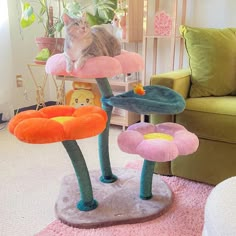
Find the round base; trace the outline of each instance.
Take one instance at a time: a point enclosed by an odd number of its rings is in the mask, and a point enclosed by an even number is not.
[[[85,212],[78,209],[76,205],[80,199],[80,195],[77,180],[75,175],[70,175],[63,178],[59,196],[55,206],[56,216],[63,222],[71,226],[81,228],[94,228],[122,224],[126,224],[144,222],[155,218],[161,215],[165,212],[172,202],[172,192],[166,183],[157,175],[153,175],[153,197],[149,200],[142,200],[139,196],[140,177],[141,175],[140,171],[129,169],[116,168],[112,170],[118,176],[118,180],[112,184],[103,183],[99,180],[100,176],[100,171],[90,171],[91,182],[93,187],[94,197],[98,202],[98,207],[93,210]]]
[[[106,177],[102,176],[100,177],[100,181],[104,183],[112,183],[116,181],[118,179],[117,176],[113,175],[111,176],[113,177]]]
[[[96,207],[97,209],[98,204],[96,200],[92,200],[92,201],[88,203],[84,203],[82,200],[77,203],[77,208],[81,211],[90,211],[95,209]]]

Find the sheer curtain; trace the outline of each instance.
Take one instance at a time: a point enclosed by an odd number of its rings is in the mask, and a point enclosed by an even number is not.
[[[0,88],[1,86],[0,93],[0,113],[2,113],[5,120],[9,119],[9,113],[10,107],[12,103],[12,96],[14,96],[13,84],[14,78],[13,80],[12,65],[12,58],[10,30],[9,26],[8,7],[8,0],[1,0],[0,3],[0,33],[1,37],[0,42]]]

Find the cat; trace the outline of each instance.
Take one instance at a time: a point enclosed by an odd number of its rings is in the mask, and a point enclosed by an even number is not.
[[[74,68],[82,68],[88,59],[92,57],[103,56],[109,56],[113,57],[119,55],[121,52],[121,44],[119,40],[115,36],[110,33],[102,26],[96,26],[90,27],[84,16],[76,18],[72,18],[66,14],[63,14],[63,19],[65,27],[65,36],[64,53],[66,60],[66,70],[69,74]]]

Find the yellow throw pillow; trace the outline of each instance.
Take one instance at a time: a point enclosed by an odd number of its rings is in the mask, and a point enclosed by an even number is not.
[[[185,40],[185,45],[189,58],[189,64],[191,71],[191,79],[192,85],[190,91],[190,97],[219,96],[232,94],[236,94],[236,28],[215,29],[211,28],[197,28],[181,25],[180,28],[180,32]]]

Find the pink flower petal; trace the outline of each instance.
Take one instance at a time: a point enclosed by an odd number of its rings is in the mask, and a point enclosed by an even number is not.
[[[173,160],[179,155],[187,155],[192,153],[196,151],[199,145],[199,141],[197,136],[187,130],[184,126],[174,123],[169,122],[163,123],[157,125],[153,125],[149,123],[141,122],[130,126],[127,131],[123,132],[118,138],[118,143],[122,151],[129,153],[138,154],[147,160],[160,162],[164,162]],[[150,133],[161,133],[170,135],[174,138],[170,141],[165,139],[144,139],[143,135]]]
[[[120,149],[124,152],[126,152],[132,154],[136,154],[136,149],[137,145],[139,145],[143,140],[143,135],[136,131],[129,130],[131,131],[125,131],[121,133],[118,137],[118,145]]]
[[[122,73],[124,74],[141,71],[144,69],[144,65],[142,57],[137,53],[132,52],[122,51],[123,52],[119,55],[114,57],[117,61],[118,60],[122,69]],[[108,69],[104,68],[105,71]]]
[[[120,62],[113,57],[103,56],[90,58],[82,68],[73,69],[73,70],[70,75],[66,71],[66,64],[64,52],[59,54],[56,54],[50,57],[47,61],[45,69],[48,74],[57,75],[71,76],[88,79],[95,78],[113,77],[114,76],[123,73],[123,71]]]
[[[177,131],[174,137],[174,141],[173,141],[176,145],[177,146],[179,151],[179,155],[187,155],[192,153],[196,151],[199,145],[199,141],[197,136],[195,134],[188,131]]]
[[[138,154],[145,159],[150,161],[165,162],[170,161],[176,158],[178,155],[179,154],[178,149],[175,144],[175,143],[164,140],[145,140],[141,142],[137,147],[136,153]]]
[[[82,68],[73,69],[73,70],[70,74],[66,72],[66,64],[65,57],[64,53],[56,54],[50,57],[47,61],[45,69],[48,74],[57,75],[71,76],[88,79],[95,78],[103,78],[112,77],[119,74],[125,74],[139,71],[143,70],[144,66],[143,60],[141,56],[137,53],[125,51],[123,50],[120,55],[114,57],[104,56],[95,57],[89,58],[85,64]]]
[[[130,126],[129,126],[127,130],[133,130],[137,131],[142,134],[152,133],[155,132],[155,125],[151,124],[152,123],[141,122],[139,123],[134,124]]]
[[[164,122],[166,123],[163,123],[156,125],[156,129],[155,132],[158,132],[168,134],[173,136],[177,131],[182,130],[186,130],[185,127],[179,124],[168,122]]]

